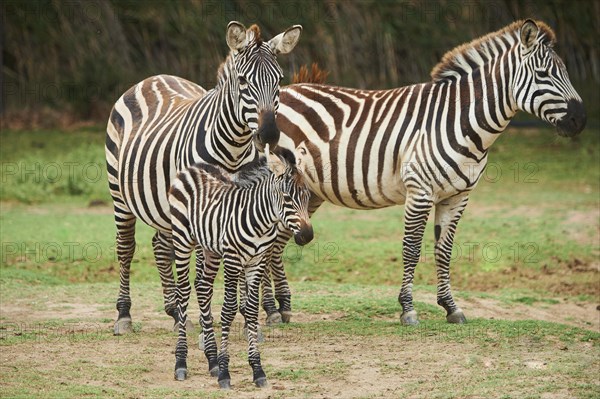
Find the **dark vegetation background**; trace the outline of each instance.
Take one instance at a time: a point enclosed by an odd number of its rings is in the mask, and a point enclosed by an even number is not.
[[[498,0],[442,1],[314,0],[278,2],[271,0],[145,1],[118,1],[100,0],[80,1],[38,0],[26,1],[2,0],[2,49],[1,100],[2,122],[5,127],[23,128],[40,127],[65,127],[84,120],[103,124],[113,103],[131,85],[153,74],[166,73],[182,76],[208,88],[214,86],[217,68],[228,52],[224,36],[227,23],[231,20],[238,20],[247,25],[258,23],[267,39],[293,24],[303,24],[304,30],[300,43],[292,54],[279,58],[288,79],[301,65],[316,62],[330,71],[328,83],[363,88],[388,88],[429,80],[429,72],[446,51],[486,33],[494,31],[520,18],[535,18],[545,21],[556,31],[558,42],[557,51],[566,64],[574,85],[584,98],[592,125],[598,124],[600,70],[598,40],[600,36],[600,2],[564,0],[540,1]]]

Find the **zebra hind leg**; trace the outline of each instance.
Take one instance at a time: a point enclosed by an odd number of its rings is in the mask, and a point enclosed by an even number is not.
[[[435,236],[435,258],[438,283],[437,290],[437,303],[445,309],[447,313],[446,319],[450,323],[461,324],[467,321],[462,310],[456,305],[452,296],[450,286],[450,262],[452,251],[454,237],[457,225],[468,202],[468,193],[462,195],[437,204],[435,212],[435,226],[434,230]]]
[[[130,266],[135,250],[136,245],[135,238],[135,225],[136,219],[133,214],[119,206],[120,202],[115,201],[115,218],[117,230],[116,240],[117,242],[117,255],[120,267],[120,284],[119,293],[116,305],[118,312],[118,318],[114,325],[114,335],[121,335],[129,333],[133,331],[132,320],[130,312],[131,305],[130,290]]]

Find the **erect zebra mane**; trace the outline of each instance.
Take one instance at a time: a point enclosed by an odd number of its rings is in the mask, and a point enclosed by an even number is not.
[[[262,181],[272,173],[267,162],[266,157],[262,156],[257,159],[243,166],[235,172],[231,174],[231,182],[238,187],[251,187]],[[274,155],[278,157],[283,161],[295,184],[299,185],[304,184],[304,180],[302,173],[298,170],[294,153],[291,151],[282,147],[277,147],[273,152]]]
[[[261,157],[243,166],[235,172],[231,174],[231,183],[237,187],[249,188],[256,185],[270,175],[270,171],[267,164],[265,157]]]
[[[292,84],[305,83],[311,83],[324,84],[328,75],[329,75],[329,71],[324,70],[320,68],[316,62],[312,62],[310,73],[306,65],[301,66],[298,72],[294,73],[292,79]]]
[[[471,59],[474,52],[484,59],[490,58],[487,49],[487,45],[499,40],[503,37],[511,37],[518,42],[520,29],[525,21],[519,20],[495,32],[487,34],[468,43],[460,45],[449,51],[443,56],[441,61],[432,69],[431,76],[433,81],[440,81],[452,75],[451,71],[460,73],[465,70],[462,66],[467,61]],[[534,21],[540,30],[540,41],[546,45],[552,47],[555,43],[555,34],[551,28],[543,22],[539,21]]]
[[[261,32],[259,26],[255,24],[253,24],[247,31],[247,35],[251,34],[254,36],[251,38],[249,38],[249,46],[252,41],[254,41],[255,45],[260,46],[263,42],[263,40],[261,36]]]

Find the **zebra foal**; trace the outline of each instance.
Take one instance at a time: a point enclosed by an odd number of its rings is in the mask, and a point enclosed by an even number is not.
[[[243,313],[248,329],[248,359],[253,371],[253,381],[259,387],[266,386],[266,377],[261,365],[257,342],[257,333],[259,302],[259,288],[264,269],[267,252],[274,242],[278,233],[277,225],[281,223],[293,232],[297,244],[304,245],[312,240],[313,233],[308,214],[309,189],[293,160],[293,153],[282,149],[283,160],[276,156],[270,157],[267,145],[266,157],[243,168],[235,174],[230,174],[220,167],[203,164],[195,165],[178,174],[169,192],[170,209],[177,278],[176,296],[179,330],[176,348],[175,378],[183,381],[187,376],[187,356],[188,350],[186,336],[187,307],[191,290],[189,279],[189,263],[192,252],[199,247],[204,252],[204,269],[196,271],[203,274],[204,284],[196,286],[198,301],[200,309],[206,355],[211,375],[215,376],[218,371],[218,383],[223,388],[230,388],[229,359],[229,331],[238,308],[237,285],[240,274],[244,272],[247,294]],[[218,357],[210,307],[214,280],[222,258],[224,263],[225,296],[221,314],[222,331],[221,348]]]

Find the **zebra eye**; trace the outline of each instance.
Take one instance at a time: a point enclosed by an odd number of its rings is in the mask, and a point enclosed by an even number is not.
[[[539,70],[541,71],[537,71],[538,76],[543,78],[548,77],[548,72],[544,70]]]
[[[244,76],[240,75],[238,76],[239,84],[244,86],[248,84],[247,80]]]

